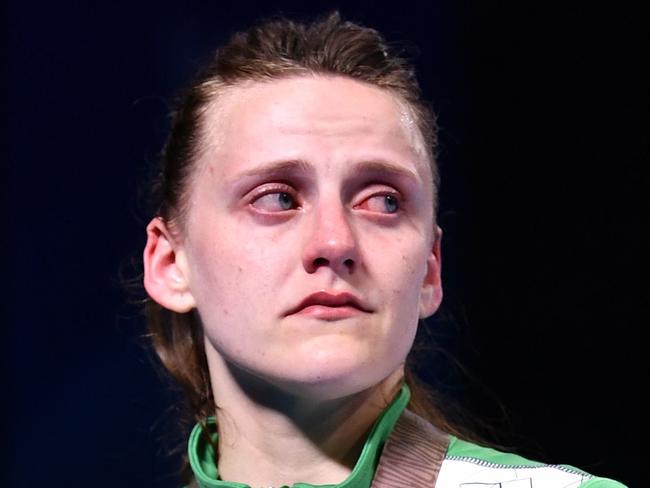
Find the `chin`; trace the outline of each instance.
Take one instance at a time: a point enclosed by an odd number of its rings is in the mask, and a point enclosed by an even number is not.
[[[289,369],[285,371],[287,379],[291,378],[294,387],[304,393],[323,400],[340,398],[364,391],[380,383],[397,369],[404,361],[410,346],[409,342],[391,344],[388,348],[383,339],[374,343],[354,337],[339,337],[336,341],[334,336],[304,343],[295,353]]]
[[[296,396],[317,401],[326,401],[339,399],[365,391],[380,383],[389,375],[399,367],[401,361],[397,360],[393,363],[383,362],[378,364],[374,361],[360,361],[358,356],[346,356],[339,353],[316,358],[308,363],[296,361],[292,363],[293,368],[274,378],[273,383],[278,387]]]

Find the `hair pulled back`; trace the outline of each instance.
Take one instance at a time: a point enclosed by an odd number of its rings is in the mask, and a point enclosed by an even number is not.
[[[310,24],[297,23],[286,19],[272,20],[236,34],[224,46],[217,50],[206,66],[182,94],[172,115],[171,130],[161,155],[160,168],[152,187],[154,214],[174,226],[182,229],[188,184],[205,137],[203,119],[208,106],[215,104],[225,89],[247,82],[264,82],[295,76],[333,75],[347,77],[387,90],[408,108],[421,134],[432,169],[435,199],[438,180],[435,158],[436,136],[434,114],[423,101],[413,68],[404,58],[395,53],[376,30],[342,20],[338,13],[334,12],[325,18]],[[204,348],[203,332],[197,313],[176,313],[163,308],[151,299],[146,299],[145,310],[150,334],[155,351],[165,367],[182,388],[186,396],[192,417],[202,425],[208,416],[214,415],[215,409]],[[425,415],[441,427],[452,431],[441,414],[434,412],[423,398],[411,374],[406,373],[413,392],[410,408]]]

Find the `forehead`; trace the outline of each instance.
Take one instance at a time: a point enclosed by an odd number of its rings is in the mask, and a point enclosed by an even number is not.
[[[226,88],[207,108],[203,117],[202,146],[205,164],[218,164],[223,171],[234,165],[239,166],[256,160],[297,159],[308,160],[312,158],[339,157],[341,152],[351,159],[377,156],[381,159],[408,161],[418,173],[430,175],[429,162],[420,132],[409,107],[387,90],[348,78],[336,76],[300,76],[266,82],[248,82]],[[369,151],[377,154],[365,154]]]

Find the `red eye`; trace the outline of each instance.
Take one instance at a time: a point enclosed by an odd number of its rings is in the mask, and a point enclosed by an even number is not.
[[[399,210],[399,201],[397,196],[389,194],[380,194],[378,195],[373,195],[362,202],[358,207],[359,208],[373,212],[393,214]]]
[[[254,207],[265,212],[282,212],[297,208],[297,204],[293,196],[287,192],[275,191],[277,192],[270,192],[262,195],[254,200],[251,204]]]

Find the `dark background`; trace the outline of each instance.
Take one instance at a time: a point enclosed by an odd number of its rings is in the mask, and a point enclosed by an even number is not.
[[[2,249],[3,288],[1,342],[3,455],[1,486],[177,487],[171,462],[160,439],[173,423],[172,395],[153,369],[142,346],[144,329],[138,309],[127,304],[119,274],[136,275],[128,261],[141,253],[147,216],[139,193],[167,131],[167,101],[194,72],[200,60],[233,32],[278,11],[300,19],[338,7],[344,16],[377,28],[405,48],[416,64],[424,91],[438,112],[441,129],[442,205],[446,298],[440,320],[429,323],[455,360],[432,359],[428,375],[441,379],[441,388],[500,433],[494,440],[533,458],[572,465],[642,487],[641,439],[646,412],[640,405],[648,383],[643,329],[648,325],[648,215],[647,79],[640,73],[647,62],[647,33],[640,11],[620,3],[598,7],[590,2],[469,2],[463,1],[376,3],[264,2],[50,2],[6,1],[2,6]]]

